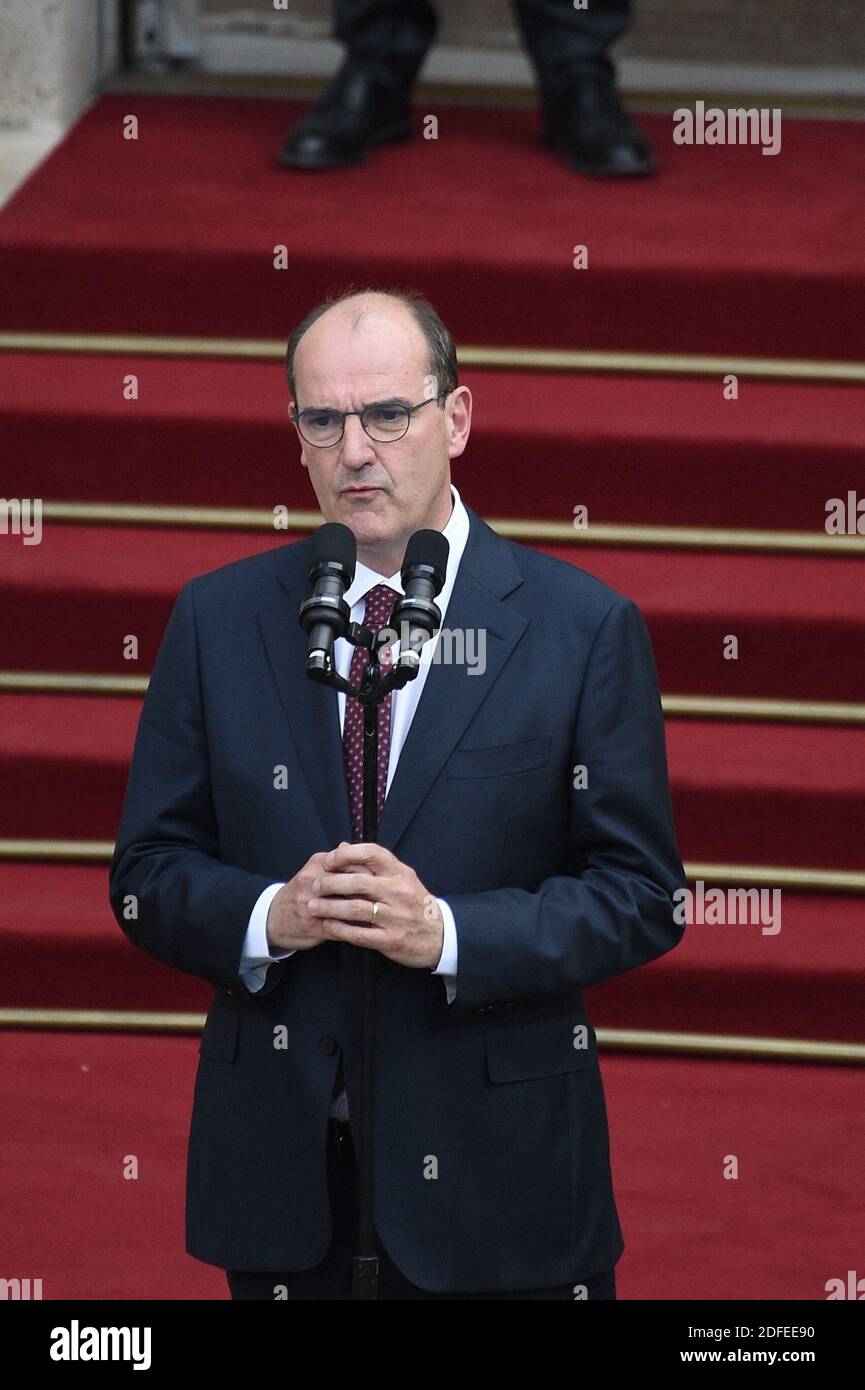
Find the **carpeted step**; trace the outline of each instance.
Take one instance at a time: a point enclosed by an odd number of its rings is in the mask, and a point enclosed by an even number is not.
[[[865,792],[865,729],[808,725],[712,722],[708,720],[667,720],[666,737],[678,843],[684,860],[750,864],[788,865],[832,869],[855,869],[865,867],[860,826],[862,797]]]
[[[667,726],[667,741],[679,846],[685,860],[856,870],[864,865],[859,821],[865,781],[865,729],[671,719]],[[0,837],[110,839],[116,834],[140,701],[114,697],[7,694],[0,696],[0,778],[7,794],[0,809]]]
[[[0,988],[0,1007],[205,1012],[214,991],[209,982],[169,967],[132,945],[115,921],[108,900],[108,866],[27,861],[0,861],[0,949],[4,963]]]
[[[616,1269],[618,1298],[698,1300],[826,1300],[828,1280],[861,1268],[861,1071],[857,1068],[684,1058],[601,1055],[617,1205],[627,1247]],[[224,1272],[184,1254],[183,1225],[186,1151],[198,1046],[197,1038],[113,1034],[20,1032],[4,1034],[0,1075],[0,1112],[16,1116],[0,1137],[5,1200],[4,1256],[7,1269],[39,1274],[45,1299],[228,1299]],[[122,1182],[123,1155],[136,1154],[143,1181]],[[729,1154],[738,1158],[740,1181],[723,1181]]]
[[[822,1041],[865,1042],[861,1003],[861,948],[865,901],[860,897],[782,892],[778,932],[754,916],[721,926],[692,921],[676,949],[649,965],[590,988],[586,995],[591,1019],[597,1027],[782,1037]],[[0,1000],[1,1007],[175,1011],[205,1010],[213,991],[208,982],[169,968],[131,945],[113,918],[107,896],[107,866],[0,861],[0,947],[4,963]]]
[[[586,996],[590,1016],[597,1027],[724,1034],[865,1043],[865,1020],[862,1008],[862,966],[865,898],[858,896],[803,894],[783,890],[778,899],[764,898],[762,919],[755,908],[747,913],[732,908],[737,899],[728,900],[725,925],[706,922],[707,911],[695,914],[677,947],[659,960],[588,989]]]
[[[141,702],[122,698],[39,695],[0,695],[0,783],[5,791],[0,810],[0,838],[45,838],[111,840],[116,832]]]
[[[653,643],[663,693],[853,701],[865,700],[865,669],[861,656],[865,626],[865,587],[862,560],[818,556],[674,551],[572,545],[540,547],[594,574],[636,601],[645,613]],[[0,610],[16,615],[0,651],[0,669],[148,675],[176,596],[186,579],[297,538],[283,531],[244,532],[65,525],[46,521],[41,545],[31,546],[10,538],[5,542],[0,577]],[[124,660],[124,639],[130,633],[139,637],[139,661]],[[729,633],[739,638],[738,660],[724,659],[724,640]]]
[[[741,380],[738,400],[724,400],[720,375],[713,379],[468,370],[461,374],[474,396],[473,430],[467,454],[454,462],[454,480],[481,514],[571,523],[577,505],[587,508],[588,522],[810,531],[825,536],[827,500],[845,499],[858,474],[863,422],[861,387]],[[288,388],[282,364],[97,355],[7,354],[1,358],[0,452],[6,459],[3,495],[58,500],[305,509],[317,507],[308,474],[299,461],[299,441],[287,417]],[[138,399],[124,399],[124,384],[130,375],[137,380]]]
[[[857,122],[784,120],[782,156],[765,158],[757,144],[679,145],[671,114],[640,118],[657,149],[663,175],[649,182],[581,179],[539,145],[536,111],[438,106],[439,138],[384,149],[366,166],[327,174],[283,170],[275,160],[285,129],[305,107],[281,100],[134,95],[137,140],[122,138],[129,95],[102,96],[8,205],[0,219],[0,329],[284,337],[332,284],[373,280],[422,286],[460,343],[760,355],[857,360],[865,359],[865,327],[857,292],[865,271],[865,246],[849,231],[859,223],[864,151]],[[587,247],[588,269],[574,269],[574,246]]]

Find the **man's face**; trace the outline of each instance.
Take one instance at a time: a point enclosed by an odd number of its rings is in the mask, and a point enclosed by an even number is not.
[[[471,396],[465,386],[445,398],[444,407],[434,402],[413,413],[405,436],[383,443],[370,438],[356,415],[347,416],[342,440],[330,447],[313,446],[300,437],[302,464],[307,467],[323,518],[348,525],[357,537],[359,559],[387,577],[399,570],[409,536],[420,528],[443,529],[451,514],[450,460],[463,452],[470,428]],[[353,323],[361,300],[353,300],[329,310],[304,335],[294,358],[296,397],[289,411],[314,407],[350,411],[377,402],[412,406],[436,394],[437,384],[428,374],[428,346],[411,313],[398,303],[377,297],[365,299],[368,312],[356,327]]]

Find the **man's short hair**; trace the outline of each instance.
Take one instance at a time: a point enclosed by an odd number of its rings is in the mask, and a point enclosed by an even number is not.
[[[458,386],[457,353],[453,338],[431,303],[418,290],[372,284],[349,286],[342,290],[329,292],[326,298],[312,309],[293,331],[288,341],[286,356],[286,368],[291,395],[296,400],[296,387],[294,375],[294,357],[300,341],[309,328],[329,309],[347,300],[366,295],[384,295],[404,305],[412,315],[423,334],[428,346],[428,373],[435,377],[437,393],[439,400]],[[368,310],[359,306],[354,326],[358,324]]]

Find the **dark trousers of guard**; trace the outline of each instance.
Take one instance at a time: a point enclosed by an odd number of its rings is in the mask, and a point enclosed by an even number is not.
[[[604,50],[627,29],[630,17],[630,0],[589,0],[586,10],[574,8],[573,0],[512,0],[512,9],[528,53],[541,81],[566,75],[582,66],[604,61]],[[437,14],[429,0],[333,0],[334,34],[355,54],[380,67],[382,80],[412,84],[437,31]]]
[[[328,1126],[327,1171],[333,1222],[333,1238],[330,1250],[322,1263],[311,1269],[299,1271],[226,1271],[232,1298],[251,1300],[349,1300],[352,1296],[352,1272],[358,1232],[358,1170],[349,1125],[331,1119]],[[431,1293],[410,1283],[390,1260],[377,1239],[377,1247],[380,1258],[378,1296],[380,1300],[431,1299],[466,1300],[576,1300],[575,1285],[585,1285],[587,1299],[615,1300],[615,1271],[611,1270],[588,1281],[580,1278],[578,1271],[567,1285],[507,1292]]]

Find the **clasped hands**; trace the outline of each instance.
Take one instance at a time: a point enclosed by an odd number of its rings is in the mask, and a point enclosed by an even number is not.
[[[426,890],[414,871],[383,846],[373,843],[350,843],[343,841],[334,851],[314,853],[300,871],[276,893],[269,907],[266,932],[270,950],[306,950],[332,939],[379,951],[396,963],[410,967],[435,969],[442,954],[444,926],[438,900]],[[373,923],[373,907],[379,905]]]

